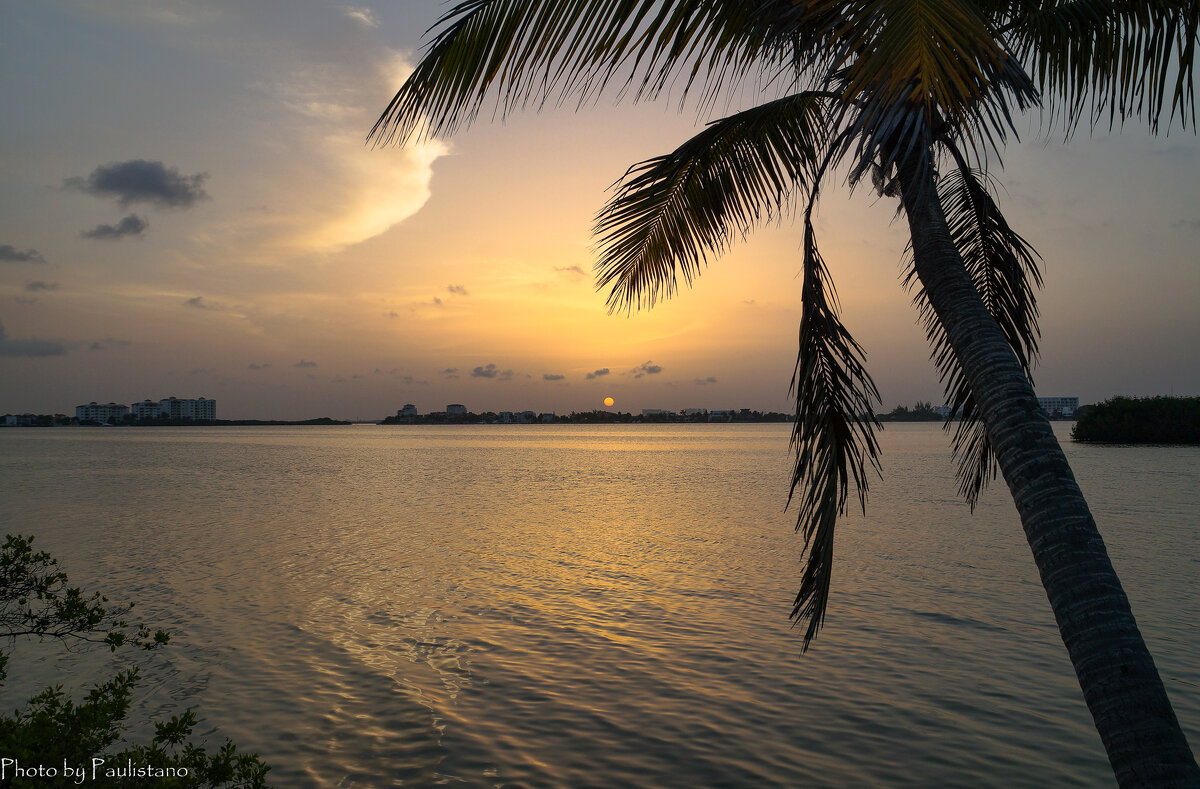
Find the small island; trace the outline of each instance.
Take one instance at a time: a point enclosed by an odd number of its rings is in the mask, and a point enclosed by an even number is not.
[[[1200,444],[1200,397],[1173,397],[1161,396],[1142,398],[1119,396],[1089,407],[1081,413],[1071,435],[1074,441],[1089,442],[1155,444]]]

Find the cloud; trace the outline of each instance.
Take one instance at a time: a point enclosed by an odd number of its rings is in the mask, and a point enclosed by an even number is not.
[[[247,369],[254,371],[257,371],[267,369],[271,367],[271,363],[256,364],[258,363],[250,363]]]
[[[371,28],[379,27],[379,21],[372,9],[364,7],[347,5],[342,7],[345,15],[366,27]]]
[[[39,299],[35,298],[23,297],[23,296],[18,295],[14,297],[14,301],[19,304],[27,306],[37,304]]]
[[[210,373],[215,371],[207,368],[196,368],[188,371],[188,375],[200,375]]]
[[[513,370],[509,369],[505,370],[501,370],[494,364],[490,363],[485,366],[478,366],[473,369],[470,374],[473,377],[497,380],[510,380],[513,374]]]
[[[148,222],[135,214],[130,214],[119,221],[116,225],[100,224],[91,230],[82,232],[81,237],[98,240],[116,240],[128,236],[141,237],[148,226]]]
[[[702,386],[714,383],[717,383],[717,378],[712,376],[703,379],[699,378],[694,379],[694,383],[699,386]]]
[[[303,359],[293,365],[293,367],[300,368],[314,368],[318,366],[316,362],[308,361]]]
[[[465,296],[469,295],[465,287],[461,285],[450,285],[446,288],[451,294],[455,294]]]
[[[562,267],[555,267],[554,271],[572,275],[576,277],[581,277],[586,276],[586,273],[582,267],[575,265],[576,266]]]
[[[167,167],[162,161],[141,159],[123,161],[97,167],[87,178],[74,177],[64,180],[64,187],[71,188],[99,197],[115,197],[123,208],[136,203],[143,203],[160,207],[173,207],[186,208],[209,198],[203,187],[207,172],[184,176],[177,168]]]
[[[602,368],[586,374],[586,379],[590,380],[594,379],[598,377],[610,375],[610,368]]]
[[[444,368],[440,373],[443,377],[449,380],[459,379],[458,368]]]
[[[663,369],[660,365],[653,364],[653,362],[649,360],[638,367],[632,369],[630,372],[633,373],[635,378],[640,378],[647,374],[652,375],[661,373]]]
[[[205,302],[202,296],[197,296],[186,300],[183,305],[197,309],[206,310],[215,310],[220,309],[218,305]]]
[[[62,355],[68,353],[64,342],[53,340],[41,340],[34,338],[18,340],[14,339],[8,339],[4,327],[0,323],[0,356],[19,357],[42,357]]]
[[[53,291],[59,289],[59,284],[56,282],[48,282],[37,280],[26,283],[25,290],[28,292],[34,292]]]
[[[395,312],[396,311],[391,311],[383,316],[390,319],[394,319],[399,317],[399,313]]]
[[[543,380],[550,381],[557,381],[564,380],[567,376],[560,374],[543,374]]]
[[[42,264],[46,262],[43,256],[35,249],[19,250],[8,244],[2,244],[0,247],[0,262],[25,262]]]
[[[1190,220],[1181,220],[1171,223],[1172,227],[1194,230],[1200,230],[1200,219],[1192,219]],[[4,248],[0,248],[1,252]]]

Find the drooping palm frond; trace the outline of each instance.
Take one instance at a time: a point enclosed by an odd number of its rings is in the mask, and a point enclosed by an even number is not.
[[[956,167],[939,180],[937,190],[952,239],[984,305],[1000,327],[1028,376],[1038,354],[1038,310],[1035,290],[1043,284],[1036,251],[1009,226],[990,192],[988,173],[970,167],[963,154],[950,142],[946,143]],[[959,416],[952,443],[957,463],[958,490],[974,510],[982,490],[996,474],[995,457],[977,403],[945,331],[921,289],[917,290],[916,299],[953,417]],[[904,282],[911,287],[916,277],[911,267]]]
[[[685,94],[700,78],[712,93],[728,82],[735,82],[771,58],[775,45],[753,3],[724,0],[683,0],[666,4],[652,0],[464,0],[446,12],[431,31],[437,30],[422,58],[367,136],[378,143],[451,133],[472,121],[491,95],[501,115],[527,105],[574,98],[584,102],[611,84],[634,91],[635,97],[654,98],[677,77],[683,78]]]
[[[838,319],[836,294],[815,241],[809,205],[805,218],[802,310],[799,351],[792,382],[797,411],[791,439],[796,458],[788,501],[799,500],[797,530],[803,533],[807,555],[799,591],[794,601],[791,618],[808,622],[802,648],[806,651],[822,624],[829,599],[834,545],[834,529],[838,515],[846,513],[850,480],[854,483],[859,504],[865,512],[869,466],[879,473],[879,449],[875,433],[880,427],[871,404],[879,402],[879,393],[864,366],[864,352]]]
[[[1196,0],[1068,0],[1061,2],[1012,0],[1011,21],[1004,29],[1017,55],[1029,65],[1052,117],[1061,109],[1069,131],[1087,114],[1094,124],[1107,113],[1110,124],[1131,117],[1145,117],[1155,131],[1169,105],[1168,123],[1178,114],[1183,124],[1195,123],[1194,68],[1198,31],[1200,27],[1200,3]]]
[[[824,107],[828,94],[803,93],[770,102],[712,123],[674,151],[631,167],[598,217],[595,229],[601,251],[596,265],[598,289],[611,286],[608,302],[610,309],[650,306],[675,292],[679,273],[689,284],[711,254],[723,252],[737,237],[748,232],[754,225],[778,216],[795,190],[806,187],[828,136]]]

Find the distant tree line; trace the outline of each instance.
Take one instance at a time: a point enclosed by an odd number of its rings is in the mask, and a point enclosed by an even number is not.
[[[911,409],[903,405],[899,405],[889,413],[875,415],[880,422],[890,421],[944,421],[944,417],[934,412],[932,403],[924,401],[918,401]]]
[[[1077,441],[1087,441],[1123,443],[1200,444],[1200,397],[1171,397],[1163,396],[1140,398],[1119,396],[1083,409],[1072,432],[1072,438]]]

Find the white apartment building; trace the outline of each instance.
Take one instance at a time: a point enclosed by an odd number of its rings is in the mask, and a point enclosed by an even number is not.
[[[88,404],[76,406],[75,413],[76,419],[82,422],[96,422],[102,424],[112,424],[122,421],[130,412],[129,407],[123,404],[111,403],[101,404],[94,401]]]
[[[1046,413],[1049,417],[1072,417],[1079,407],[1079,397],[1039,397],[1038,400],[1039,405]]]
[[[465,405],[459,404],[447,404],[445,412],[447,416],[464,416],[468,413]]]

